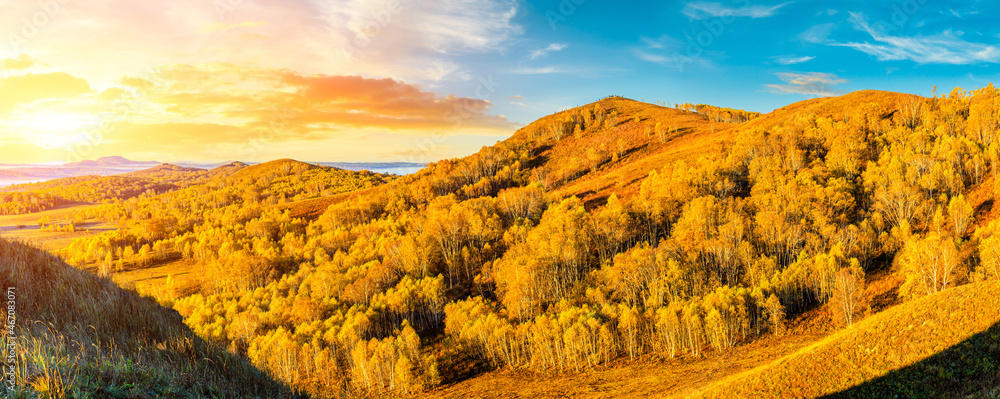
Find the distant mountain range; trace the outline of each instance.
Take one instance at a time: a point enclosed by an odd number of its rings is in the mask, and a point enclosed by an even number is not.
[[[92,175],[105,176],[122,174],[141,171],[167,164],[154,161],[138,161],[130,160],[120,156],[112,156],[59,165],[0,164],[0,187],[11,184],[27,182],[37,182],[69,177],[86,176]],[[388,173],[402,175],[413,173],[422,168],[426,164],[410,163],[355,163],[333,162],[319,162],[314,164],[355,171],[366,170],[378,173]],[[233,163],[234,162],[221,162],[211,164],[189,163],[176,163],[168,166],[173,167],[204,169],[208,170]]]

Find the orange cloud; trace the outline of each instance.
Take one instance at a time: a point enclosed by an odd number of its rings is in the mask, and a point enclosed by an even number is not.
[[[164,65],[148,75],[117,78],[115,85],[96,93],[87,82],[64,73],[19,76],[0,80],[0,91],[19,94],[1,99],[0,111],[43,99],[47,100],[10,115],[20,128],[0,126],[0,135],[28,141],[39,132],[47,134],[48,143],[83,157],[121,155],[162,160],[232,159],[237,156],[249,161],[265,156],[294,157],[298,154],[309,154],[317,160],[346,158],[360,154],[351,147],[363,146],[411,154],[419,139],[434,136],[436,141],[449,137],[453,144],[437,143],[435,153],[482,146],[475,137],[492,142],[508,135],[519,127],[502,116],[490,115],[490,101],[434,93],[398,80],[300,73],[292,70],[240,67],[232,64]],[[66,115],[61,122],[40,126],[44,114]],[[88,148],[88,154],[78,154],[75,147]],[[282,154],[273,153],[278,148],[294,151]],[[50,160],[66,160],[65,156]]]
[[[355,76],[307,75],[287,70],[240,68],[226,63],[205,66],[177,65],[161,68],[149,79],[158,85],[152,92],[152,101],[162,104],[167,111],[181,117],[216,115],[242,121],[247,128],[272,126],[278,119],[284,127],[293,132],[313,134],[336,126],[375,127],[397,130],[455,129],[459,127],[474,130],[491,130],[490,134],[497,134],[497,130],[513,130],[517,126],[503,117],[487,114],[491,105],[488,101],[427,92],[414,85],[390,79],[372,79]]]

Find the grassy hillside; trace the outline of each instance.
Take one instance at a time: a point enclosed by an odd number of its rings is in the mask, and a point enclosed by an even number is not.
[[[4,328],[3,339],[12,338],[16,356],[16,391],[8,397],[177,398],[225,397],[231,398],[291,397],[290,391],[247,363],[194,335],[182,322],[178,314],[130,291],[124,291],[109,281],[70,267],[49,254],[22,244],[0,239],[0,285],[5,290],[4,300],[14,300],[15,339]]]
[[[697,396],[711,398],[754,397],[788,398],[825,396],[834,397],[898,397],[903,398],[960,397],[983,392],[984,387],[996,387],[997,371],[1000,366],[1000,306],[1000,282],[993,281],[954,288],[894,307],[773,363],[716,383]]]
[[[609,97],[594,103],[560,112],[538,120],[521,129],[505,143],[509,145],[528,145],[537,151],[534,161],[528,166],[541,177],[542,182],[558,196],[579,196],[589,205],[601,205],[612,192],[622,197],[637,194],[639,184],[651,171],[678,160],[694,161],[703,156],[716,153],[723,141],[732,137],[730,130],[738,124],[717,122],[707,116],[686,110],[645,103],[621,97]],[[605,113],[602,124],[593,119],[589,125],[579,115]],[[565,129],[559,140],[551,140],[552,129]],[[576,125],[583,125],[580,134],[575,134]]]

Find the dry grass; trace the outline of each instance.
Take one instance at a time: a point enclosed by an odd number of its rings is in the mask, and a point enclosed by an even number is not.
[[[15,341],[18,364],[16,397],[188,398],[199,397],[290,397],[292,393],[246,362],[199,338],[185,326],[177,313],[131,291],[122,290],[109,281],[71,267],[46,253],[23,244],[0,239],[0,287],[16,287],[17,337]]]
[[[197,262],[181,260],[146,268],[141,268],[114,273],[112,279],[118,286],[134,289],[142,295],[155,298],[162,303],[172,301],[179,298],[201,292],[203,279]]]
[[[724,353],[711,353],[702,358],[681,358],[664,361],[649,355],[630,363],[624,359],[588,372],[559,374],[525,372],[521,371],[494,371],[429,392],[425,397],[442,398],[534,398],[538,397],[615,398],[680,397],[715,380],[773,361],[821,339],[823,335],[811,334],[766,338],[745,346],[738,347]]]
[[[601,126],[587,129],[579,138],[570,135],[558,141],[545,143],[542,151],[535,157],[541,162],[532,166],[541,170],[555,171],[571,163],[573,158],[586,159],[586,148],[601,148],[616,149],[620,139],[624,147],[623,155],[616,161],[610,161],[552,190],[553,195],[559,197],[578,196],[590,207],[601,205],[613,193],[621,197],[627,197],[638,192],[638,187],[649,172],[677,160],[696,160],[701,156],[711,152],[727,139],[733,137],[732,130],[737,124],[714,122],[706,116],[692,112],[650,104],[619,97],[612,97],[590,104],[561,112],[539,120],[523,128],[508,141],[513,142],[530,142],[529,132],[544,128],[549,121],[591,110],[596,104],[609,113],[613,112],[617,114],[618,123],[612,127]],[[655,133],[651,136],[646,135],[646,125],[652,127],[659,123],[667,133],[662,143]]]
[[[701,397],[769,397],[774,398],[815,397],[840,393],[844,396],[871,397],[959,397],[977,392],[980,380],[992,378],[1000,364],[1000,334],[995,327],[1000,321],[1000,296],[995,295],[1000,289],[1000,281],[991,281],[954,288],[891,308],[771,364],[719,381],[701,392]]]

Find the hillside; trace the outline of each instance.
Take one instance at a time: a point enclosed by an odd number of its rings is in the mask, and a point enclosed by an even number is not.
[[[842,118],[860,103],[874,109],[892,110],[917,100],[915,95],[870,90],[856,92],[837,97],[817,98],[794,103],[743,123],[718,122],[708,116],[687,110],[646,103],[620,97],[610,97],[594,103],[560,112],[538,120],[521,129],[504,143],[509,146],[520,145],[537,146],[538,152],[531,166],[532,171],[545,176],[543,184],[561,197],[578,196],[587,204],[601,205],[612,192],[622,198],[637,195],[642,180],[651,172],[678,161],[685,161],[691,164],[717,158],[741,135],[791,125],[799,118]],[[573,131],[575,124],[583,123],[582,112],[598,109],[607,114],[600,129],[587,129],[578,136]],[[563,129],[559,140],[547,140],[555,129]],[[893,118],[895,111],[877,115],[881,118]],[[598,150],[596,155],[587,151],[592,148]]]
[[[230,341],[264,368],[273,369],[262,343],[277,341],[310,353],[329,350],[325,360],[343,367],[334,389],[309,388],[307,370],[283,379],[320,397],[425,390],[441,381],[456,396],[475,395],[473,387],[522,385],[543,397],[547,381],[587,381],[588,377],[554,378],[597,370],[595,378],[624,378],[634,359],[660,358],[663,379],[686,378],[683,374],[721,377],[759,365],[750,360],[734,370],[723,363],[733,353],[768,362],[821,335],[911,300],[995,276],[989,208],[988,142],[994,138],[977,129],[975,112],[993,91],[987,89],[952,98],[927,99],[893,93],[865,92],[803,102],[739,123],[720,122],[725,118],[613,97],[546,117],[521,129],[509,139],[466,158],[441,161],[375,189],[315,200],[307,209],[328,209],[306,227],[304,266],[264,287],[264,293],[225,293],[184,297],[175,304],[195,331],[223,342],[239,329],[230,320],[248,318],[292,319],[298,333],[269,326]],[[690,385],[675,385],[673,395],[711,381],[693,378]],[[279,303],[300,303],[307,316],[296,310],[274,310]],[[923,287],[920,282],[934,272],[948,278]],[[257,303],[247,309],[223,310],[227,303]],[[509,371],[535,373],[529,380],[508,377]],[[789,320],[806,327],[784,336]],[[950,255],[943,259],[925,258],[936,250]],[[639,380],[628,384],[637,393],[645,389]],[[419,335],[419,351],[408,341]],[[308,336],[326,336],[319,345]]]
[[[73,268],[46,253],[22,244],[0,239],[0,286],[4,287],[6,300],[12,300],[15,325],[14,335],[9,335],[7,327],[2,334],[5,342],[12,342],[16,353],[17,371],[15,377],[17,389],[12,397],[100,397],[133,398],[163,397],[176,398],[221,397],[233,398],[292,397],[290,391],[247,363],[196,336],[183,324],[175,311],[160,306],[152,300],[121,289],[110,282]]]
[[[848,334],[897,309],[1000,278],[1000,222],[995,222],[997,128],[988,119],[997,109],[995,88],[930,99],[886,92],[863,92],[797,103],[764,115],[702,105],[668,108],[613,96],[546,117],[519,129],[512,137],[464,158],[439,161],[403,177],[348,171],[284,159],[252,166],[234,165],[230,174],[160,193],[153,192],[87,209],[78,218],[121,225],[122,229],[80,238],[60,253],[72,264],[141,287],[178,312],[196,335],[237,355],[298,392],[314,397],[439,396],[509,396],[503,389],[520,385],[533,396],[611,395],[609,381],[623,380],[628,394],[680,395],[790,355],[830,334]],[[181,176],[177,185],[202,172],[160,168],[164,176]],[[892,366],[871,364],[865,377],[891,375]],[[988,383],[980,368],[970,378]],[[931,349],[913,346],[922,357]]]
[[[247,167],[247,165],[241,162],[234,162],[208,170],[200,168],[182,166],[170,164],[161,164],[152,168],[125,174],[123,176],[139,178],[154,181],[160,183],[171,184],[178,187],[186,187],[206,183],[214,179],[221,179],[232,175]]]
[[[1000,282],[990,281],[946,290],[887,310],[771,364],[715,383],[695,397],[711,398],[754,397],[792,398],[801,397],[908,397],[915,398],[938,397],[966,397],[973,394],[992,396],[998,394],[996,370],[1000,367],[1000,299],[995,293],[1000,289]]]
[[[535,148],[534,160],[527,166],[541,176],[542,184],[560,197],[579,196],[587,204],[600,205],[612,193],[622,196],[630,196],[638,193],[638,187],[644,177],[665,164],[680,160],[694,161],[717,150],[724,140],[734,136],[729,130],[737,124],[717,122],[705,115],[685,110],[644,103],[621,97],[610,97],[594,103],[560,112],[538,120],[521,129],[503,144],[510,146],[521,145]],[[575,134],[576,126],[588,124],[581,115],[591,113],[597,128],[587,128]],[[558,133],[559,140],[551,140]]]

